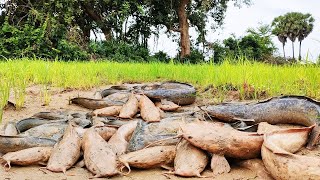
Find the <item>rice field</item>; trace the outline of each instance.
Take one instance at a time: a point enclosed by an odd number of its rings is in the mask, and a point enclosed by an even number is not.
[[[213,88],[215,93],[211,96],[216,96],[222,101],[226,91],[233,90],[238,90],[243,98],[249,90],[253,95],[252,99],[259,98],[259,93],[263,92],[269,96],[273,96],[285,94],[304,95],[309,96],[313,98],[320,99],[320,66],[312,65],[291,65],[281,66],[245,61],[234,63],[227,61],[219,65],[209,64],[211,63],[194,65],[188,64],[177,64],[173,62],[168,64],[156,62],[144,63],[120,63],[107,61],[91,62],[74,62],[48,61],[24,59],[14,60],[0,61],[0,110],[4,107],[8,99],[10,91],[14,93],[15,101],[17,107],[22,107],[26,96],[25,91],[26,87],[33,85],[43,85],[42,95],[50,103],[50,95],[47,91],[47,87],[54,87],[84,89],[89,89],[96,86],[100,86],[108,84],[117,84],[127,82],[150,82],[172,80],[190,83],[196,86],[200,91],[209,86]]]

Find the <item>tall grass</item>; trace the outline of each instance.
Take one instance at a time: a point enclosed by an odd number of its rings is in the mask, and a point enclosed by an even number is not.
[[[237,63],[231,63],[231,60],[227,61],[220,65],[215,65],[211,63],[191,65],[192,64],[176,64],[172,61],[168,64],[155,62],[147,63],[121,63],[105,61],[103,62],[71,62],[49,61],[34,60],[26,59],[0,61],[0,86],[1,96],[6,95],[1,98],[1,102],[6,102],[8,93],[7,88],[9,85],[14,91],[17,104],[19,101],[19,108],[23,105],[26,87],[35,84],[40,84],[44,86],[42,94],[45,102],[47,105],[50,100],[50,95],[47,90],[48,86],[67,88],[77,88],[86,89],[107,84],[116,84],[126,82],[151,82],[158,81],[173,80],[191,83],[199,88],[203,88],[209,85],[216,87],[227,87],[227,85],[231,85],[240,91],[241,96],[246,94],[245,84],[255,89],[255,92],[264,91],[270,96],[286,94],[306,95],[320,100],[320,67],[313,65],[288,65],[280,66],[247,61],[245,58]],[[223,99],[228,88],[218,88],[217,98]],[[253,98],[257,97],[255,93]]]

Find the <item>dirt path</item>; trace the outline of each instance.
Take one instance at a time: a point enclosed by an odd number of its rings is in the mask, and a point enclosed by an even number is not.
[[[9,109],[4,112],[3,118],[3,122],[12,121],[16,121],[25,118],[29,117],[34,114],[38,112],[44,111],[63,110],[71,110],[84,111],[88,112],[88,110],[77,106],[68,104],[68,100],[79,95],[86,97],[93,97],[94,92],[98,89],[92,89],[87,91],[73,90],[65,90],[56,88],[50,89],[51,95],[51,103],[47,106],[42,106],[43,102],[40,91],[41,88],[37,86],[33,86],[28,88],[27,89],[27,93],[25,107],[18,111]],[[87,179],[93,175],[85,169],[79,168],[73,168],[67,172],[65,176],[63,173],[55,173],[44,171],[39,170],[39,166],[33,166],[31,167],[14,167],[8,172],[4,171],[4,169],[0,167],[0,179],[16,180],[29,179],[35,180],[39,179],[43,180],[53,179],[57,179],[64,180],[62,179],[78,180]],[[161,174],[166,171],[162,169],[151,169],[149,170],[133,170],[129,176],[118,176],[111,179],[123,179],[138,180],[149,179],[164,180],[169,179]],[[255,173],[249,170],[237,167],[233,167],[231,172],[227,174],[218,176],[214,179],[238,179],[236,180],[245,179],[255,179],[256,177]],[[210,171],[206,169],[206,172],[202,175],[206,176],[210,176]],[[168,176],[172,179],[186,179],[180,177]],[[13,101],[14,97],[12,95],[9,99]],[[196,178],[187,178],[190,179],[198,179]],[[207,179],[213,179],[211,178],[204,178]]]

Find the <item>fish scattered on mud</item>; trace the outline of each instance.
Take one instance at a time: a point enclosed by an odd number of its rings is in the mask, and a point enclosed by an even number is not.
[[[117,128],[105,126],[95,126],[94,128],[103,139],[107,141],[117,132]]]
[[[71,103],[76,104],[85,108],[94,110],[97,109],[101,109],[110,106],[121,106],[125,104],[125,102],[119,101],[113,101],[106,99],[92,99],[88,98],[78,97],[79,98],[74,98],[70,100]]]
[[[21,133],[37,126],[43,125],[44,124],[53,123],[62,122],[66,123],[68,121],[67,119],[61,120],[50,120],[39,118],[25,118],[27,119],[23,119],[16,122],[16,126],[17,130]]]
[[[92,112],[92,115],[101,117],[110,116],[115,116],[119,115],[120,111],[122,108],[122,106],[109,106],[111,107],[106,107],[101,109],[97,109]]]
[[[125,105],[124,105],[120,111],[119,117],[122,118],[132,118],[137,114],[139,106],[139,104],[138,100],[134,94],[131,94],[130,98],[129,96],[129,99]]]
[[[165,82],[160,85],[152,89],[148,89],[142,88],[142,93],[152,99],[156,99],[158,100],[165,99],[179,105],[188,105],[194,103],[196,98],[196,92],[195,88],[191,85],[183,83],[175,82]]]
[[[75,129],[74,124],[70,123],[67,128],[64,134],[63,138],[54,148],[51,154],[46,168],[51,171],[56,172],[62,172],[64,173],[76,163],[80,156],[81,144],[81,139],[76,130]]]
[[[120,127],[113,136],[109,139],[108,143],[111,148],[114,152],[118,156],[125,153],[127,149],[129,143],[128,142],[137,126],[138,121],[132,121]]]
[[[177,146],[176,155],[174,161],[174,174],[185,177],[202,177],[201,174],[204,170],[207,165],[209,160],[207,154],[202,150],[192,145],[187,141],[183,139]]]
[[[146,121],[147,122],[159,122],[161,119],[161,115],[159,110],[154,104],[147,96],[143,95],[140,97],[139,104],[140,112],[142,119]]]
[[[234,129],[230,125],[218,122],[199,122],[195,123],[191,123],[181,126],[183,137],[195,146],[214,154],[222,154],[228,157],[243,159],[248,159],[257,157],[260,155],[261,147],[263,140],[263,136],[255,133],[242,132]]]
[[[41,165],[45,165],[47,162],[49,158],[53,148],[51,147],[32,147],[34,148],[30,148],[14,152],[10,152],[6,154],[0,158],[0,161],[4,161],[3,163],[6,170],[9,170],[10,169],[12,164],[16,165],[25,166],[38,164]]]
[[[127,168],[128,168],[130,174],[131,169],[130,167],[140,168],[143,169],[159,167],[170,164],[173,162],[176,154],[176,147],[174,146],[154,146],[156,147],[152,147],[143,149],[119,156],[119,161]]]
[[[4,136],[0,135],[0,153],[4,153],[13,152],[17,151],[34,147],[53,147],[56,143],[56,141],[51,139],[41,138],[25,136]]]
[[[58,112],[41,112],[37,113],[32,116],[34,118],[38,118],[50,120],[58,120],[62,119],[67,118],[68,114],[68,113],[60,111],[56,111]]]
[[[309,128],[289,129],[281,130],[273,132],[269,134],[264,134],[264,142],[261,151],[262,159],[267,169],[270,173],[275,179],[283,180],[292,179],[296,180],[305,179],[320,179],[320,158],[315,156],[316,157],[311,157],[299,155],[291,154],[296,152],[304,146],[307,142],[309,134],[313,127],[307,127]]]
[[[132,88],[128,88],[130,87],[123,85],[119,85],[121,86],[112,86],[109,88],[105,89],[101,91],[98,91],[97,94],[99,94],[102,98],[117,93],[130,93],[130,90],[134,89]]]
[[[24,132],[19,135],[24,136],[28,136],[42,138],[52,139],[56,141],[62,140],[61,139],[64,134],[66,128],[69,125],[63,122],[61,123],[51,123],[45,124],[31,128]]]
[[[115,93],[108,96],[102,99],[105,100],[112,102],[122,103],[123,106],[127,101],[128,101],[131,94],[132,93],[121,92],[117,92],[119,93]]]
[[[161,99],[161,100],[162,101],[158,102],[155,103],[156,107],[157,107],[164,111],[175,111],[179,108],[182,107],[170,101]]]
[[[116,175],[120,173],[117,168],[117,157],[105,140],[93,129],[95,128],[89,128],[85,133],[83,137],[82,144],[82,149],[84,153],[84,161],[86,166],[88,170],[94,174],[95,174],[94,178],[104,177],[108,177]]]
[[[320,102],[314,100],[310,98],[302,96],[282,96],[280,97],[276,97],[263,101],[257,103],[245,104],[225,104],[212,106],[208,106],[204,108],[210,116],[226,122],[234,122],[239,120],[246,121],[246,123],[251,124],[263,122],[267,122],[270,124],[294,124],[306,126],[310,126],[314,124],[318,123],[320,115]],[[309,144],[308,142],[308,147],[311,148],[319,142],[320,134],[320,129],[317,125],[313,130],[311,134]]]
[[[178,135],[178,132],[181,126],[187,123],[198,121],[197,118],[191,117],[170,117],[168,118],[162,119],[161,122],[149,123],[146,122],[142,120],[139,120],[136,128],[129,142],[128,148],[127,151],[130,152],[136,151],[141,149],[152,144],[154,146],[159,146],[176,145],[179,141],[179,139],[175,138],[171,138]],[[158,141],[158,143],[154,142]]]

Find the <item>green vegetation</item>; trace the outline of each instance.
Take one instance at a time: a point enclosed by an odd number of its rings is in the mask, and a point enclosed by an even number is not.
[[[192,50],[189,32],[189,28],[194,28],[197,32],[197,43],[205,45],[207,43],[205,37],[207,33],[206,25],[210,22],[215,22],[207,26],[213,29],[219,28],[223,23],[227,9],[231,5],[240,7],[242,4],[249,5],[252,0],[231,0],[211,1],[205,0],[201,1],[189,0],[168,0],[164,1],[154,0],[129,0],[125,1],[121,0],[106,1],[96,0],[57,0],[53,1],[17,0],[0,1],[0,57],[11,58],[33,57],[41,58],[71,60],[77,59],[84,60],[95,58],[98,52],[92,52],[90,38],[90,33],[102,33],[107,41],[116,42],[120,43],[119,48],[122,43],[133,45],[139,47],[148,48],[148,40],[153,33],[157,38],[162,30],[166,30],[166,34],[172,37],[181,36],[178,41],[180,48],[178,57],[182,61],[192,55]],[[103,55],[105,54],[98,54],[98,58]]]
[[[8,87],[12,88],[19,106],[23,106],[26,86],[37,84],[43,85],[42,93],[44,100],[44,104],[48,104],[50,100],[50,95],[47,90],[48,86],[57,87],[87,89],[107,84],[116,84],[126,82],[148,82],[172,80],[190,83],[198,87],[200,92],[211,84],[214,93],[210,95],[223,101],[226,91],[233,90],[240,92],[240,98],[258,98],[285,94],[306,95],[315,98],[320,99],[320,78],[320,67],[315,65],[288,65],[280,66],[254,62],[244,61],[233,64],[228,60],[219,65],[207,64],[195,64],[197,65],[174,63],[172,61],[168,64],[158,62],[144,63],[122,63],[106,61],[102,62],[74,62],[46,61],[22,59],[18,60],[0,61],[0,78],[1,108],[8,99]]]
[[[214,51],[214,56],[213,58],[215,63],[220,63],[224,61],[228,57],[233,57],[236,61],[244,57],[244,56],[250,59],[252,59],[265,62],[269,60],[273,55],[276,50],[275,46],[271,39],[271,27],[266,24],[261,24],[257,29],[250,28],[247,30],[247,34],[243,37],[237,38],[234,35],[224,40],[222,44],[218,42],[211,44],[211,47]]]
[[[284,57],[285,59],[285,52],[284,47],[288,37],[291,40],[292,44],[293,59],[295,59],[294,50],[294,42],[295,42],[297,38],[299,42],[299,60],[301,60],[301,48],[302,42],[312,31],[314,26],[313,24],[315,20],[310,13],[305,14],[298,12],[289,12],[282,16],[279,16],[274,19],[272,23],[273,28],[272,33],[277,36],[279,41],[281,42],[283,46],[283,51]]]

